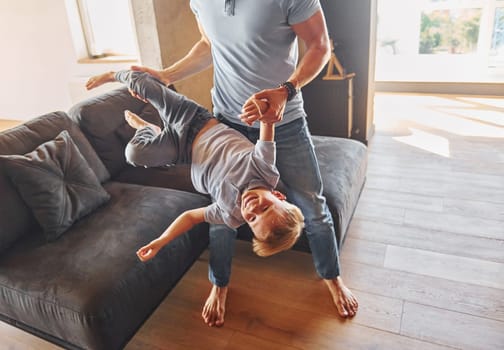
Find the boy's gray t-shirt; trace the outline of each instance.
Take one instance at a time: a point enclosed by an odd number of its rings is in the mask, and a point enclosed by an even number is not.
[[[245,223],[240,210],[242,192],[247,189],[262,187],[274,190],[279,180],[279,174],[275,164],[275,141],[259,141],[254,145],[237,131],[221,123],[204,132],[199,138],[198,143],[193,145],[191,172],[192,183],[197,191],[211,196],[213,203],[205,209],[205,221],[210,223],[224,224],[235,229]]]
[[[246,0],[228,2],[234,4],[233,15],[226,6],[227,0],[190,0],[190,6],[211,43],[214,72],[214,86],[212,90],[212,97],[215,115],[221,114],[230,121],[241,123],[238,116],[245,101],[253,94],[261,90],[273,88],[286,81],[295,69],[298,59],[298,51],[296,35],[290,26],[305,21],[321,9],[319,0]],[[277,126],[305,116],[301,92],[295,98],[287,103],[283,119]],[[257,122],[253,127],[259,127]]]

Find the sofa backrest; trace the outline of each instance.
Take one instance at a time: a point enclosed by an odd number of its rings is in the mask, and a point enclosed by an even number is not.
[[[87,99],[73,106],[68,113],[70,117],[78,124],[109,171],[112,177],[117,176],[127,165],[124,153],[125,147],[134,134],[135,130],[126,123],[124,116],[124,111],[129,110],[144,119],[154,124],[161,125],[161,121],[157,112],[152,106],[132,97],[127,88],[121,88]]]
[[[21,155],[31,152],[41,144],[54,139],[62,130],[67,130],[70,135],[84,157],[101,182],[107,181],[110,176],[107,170],[92,147],[75,122],[71,120],[65,112],[54,112],[30,120],[14,128],[0,132],[0,155]],[[37,226],[29,209],[5,173],[0,161],[0,252],[31,229]]]

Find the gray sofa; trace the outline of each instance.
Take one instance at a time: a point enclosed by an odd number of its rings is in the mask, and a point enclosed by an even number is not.
[[[125,164],[124,147],[134,132],[123,120],[123,110],[128,109],[152,122],[159,123],[159,118],[153,107],[131,97],[126,89],[119,89],[76,104],[68,113],[56,112],[41,116],[0,134],[0,216],[0,319],[69,349],[119,349],[125,345],[208,245],[208,226],[202,223],[162,250],[156,258],[144,265],[135,257],[135,250],[157,236],[184,210],[209,204],[208,198],[195,192],[190,181],[188,165],[162,168],[136,168]],[[314,137],[327,199],[334,218],[338,241],[341,245],[364,183],[366,170],[366,147],[356,141],[326,137]],[[64,221],[49,208],[56,196],[58,209],[65,213]],[[309,251],[306,239],[302,237],[294,249]],[[250,239],[250,231],[241,227],[239,238]],[[32,189],[37,183],[41,191]]]

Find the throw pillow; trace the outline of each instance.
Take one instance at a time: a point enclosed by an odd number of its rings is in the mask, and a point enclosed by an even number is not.
[[[67,131],[63,131],[55,139],[42,144],[33,151],[24,155],[14,155],[0,156],[5,171],[25,202],[31,209],[36,219],[42,228],[48,241],[56,240],[77,220],[88,214],[96,208],[109,200],[110,196],[103,188],[95,174],[75,144]]]

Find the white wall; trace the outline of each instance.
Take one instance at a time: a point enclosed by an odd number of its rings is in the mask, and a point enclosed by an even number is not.
[[[60,110],[67,111],[73,104],[90,95],[83,87],[87,77],[106,71],[129,67],[130,64],[111,65],[97,64],[78,64],[70,30],[66,6],[65,0],[0,0],[0,67],[1,71],[0,92],[0,119],[14,119],[27,120],[49,112]],[[93,92],[92,95],[117,86],[112,85]]]

